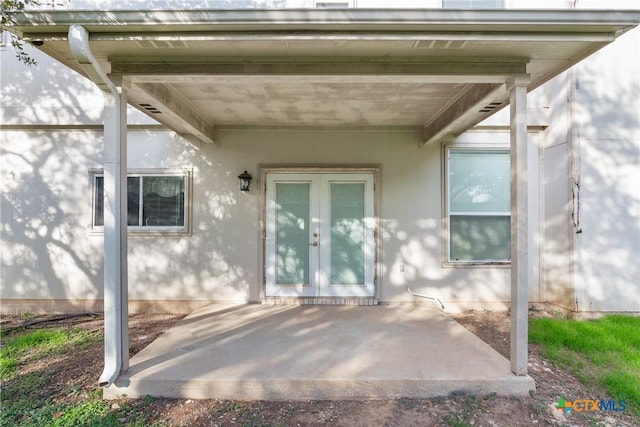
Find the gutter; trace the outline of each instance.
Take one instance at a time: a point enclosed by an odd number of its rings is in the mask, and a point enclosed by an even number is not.
[[[98,87],[106,96],[119,96],[119,93],[114,83],[108,77],[92,53],[89,46],[89,33],[83,26],[74,24],[69,27],[68,36],[69,47],[74,56],[87,75]]]
[[[112,270],[121,271],[121,269],[107,262],[107,253],[121,247],[112,246],[112,242],[105,237],[105,267],[104,296],[105,364],[104,369],[98,381],[100,386],[107,386],[113,383],[128,363],[123,360],[124,349],[129,346],[123,346],[124,340],[129,338],[123,331],[122,275],[119,281]],[[105,133],[110,116],[118,113],[121,101],[121,95],[114,83],[110,80],[92,53],[89,46],[89,32],[81,25],[70,25],[68,33],[68,41],[71,52],[88,77],[94,82],[103,93],[105,104]],[[104,157],[108,157],[106,148]],[[115,216],[119,215],[118,209]],[[105,134],[105,145],[107,139]]]
[[[466,31],[512,32],[519,33],[528,29],[522,25],[538,25],[542,28],[560,27],[555,31],[583,32],[592,33],[595,27],[607,27],[604,32],[625,32],[640,22],[640,9],[595,10],[553,9],[458,10],[450,9],[413,9],[409,8],[395,9],[364,8],[328,9],[212,9],[177,10],[167,9],[150,10],[99,10],[51,10],[15,11],[10,13],[16,23],[7,27],[29,27],[74,25],[80,23],[98,31],[102,28],[136,26],[151,28],[158,32],[176,31],[177,27],[189,27],[187,31],[200,31],[214,28],[230,31],[246,30],[263,32],[277,28],[284,31],[325,29],[330,31],[379,29],[392,31],[399,25],[405,29],[408,25],[415,30],[431,32],[435,29]]]

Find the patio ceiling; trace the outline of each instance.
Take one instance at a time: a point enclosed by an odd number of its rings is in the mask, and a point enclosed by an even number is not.
[[[83,70],[69,50],[67,35],[70,24],[80,24],[90,32],[90,48],[113,80],[127,87],[129,103],[181,134],[212,143],[217,126],[412,127],[423,130],[425,142],[436,141],[445,136],[460,134],[507,104],[510,97],[504,84],[513,77],[530,76],[529,91],[575,64],[636,25],[640,18],[638,12],[618,11],[535,10],[469,11],[435,10],[244,10],[146,11],[66,11],[17,13],[11,30],[61,62],[83,74]]]

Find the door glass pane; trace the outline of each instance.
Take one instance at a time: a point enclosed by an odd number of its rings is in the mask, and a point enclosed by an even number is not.
[[[365,235],[364,212],[364,183],[331,183],[330,199],[331,253],[330,278],[331,284],[364,284],[364,243]]]
[[[310,185],[306,183],[276,183],[276,283],[285,285],[302,284],[309,284],[309,205]]]
[[[510,216],[476,216],[452,215],[450,219],[451,245],[451,260],[480,261],[505,261],[510,259]]]

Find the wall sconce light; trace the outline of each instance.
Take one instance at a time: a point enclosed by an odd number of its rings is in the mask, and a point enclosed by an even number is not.
[[[240,190],[244,192],[248,192],[250,189],[250,183],[252,179],[252,176],[245,170],[243,173],[238,176],[238,178],[240,182]]]

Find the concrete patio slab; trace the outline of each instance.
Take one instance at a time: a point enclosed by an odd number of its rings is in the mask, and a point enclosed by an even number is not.
[[[358,399],[441,396],[461,391],[477,394],[495,393],[522,396],[535,388],[534,381],[528,376],[517,376],[511,373],[509,362],[488,345],[440,311],[422,306],[285,306],[245,305],[211,305],[195,311],[132,358],[129,369],[104,391],[105,398],[155,396],[178,398],[210,398],[244,400]]]

